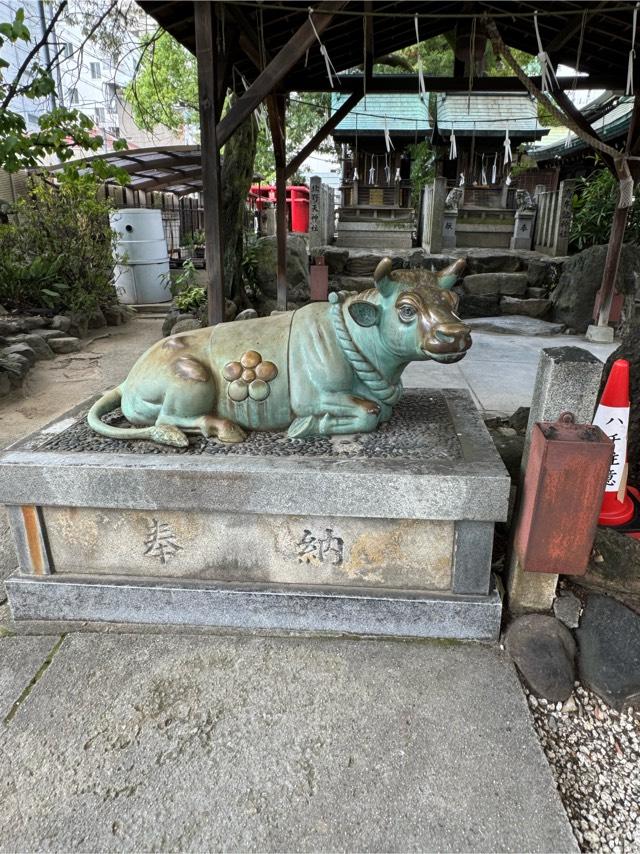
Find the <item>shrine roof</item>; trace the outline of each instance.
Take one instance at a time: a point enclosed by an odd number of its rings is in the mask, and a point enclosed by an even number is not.
[[[356,133],[370,136],[383,134],[386,125],[391,135],[415,135],[424,136],[431,128],[428,111],[428,104],[423,101],[419,94],[369,94],[338,124],[333,133],[334,137],[353,137]],[[332,94],[331,105],[333,115],[347,99],[348,95]]]
[[[506,93],[485,94],[479,93],[466,94],[438,94],[436,102],[436,124],[437,132],[448,136],[453,130],[457,136],[489,136],[504,137],[507,128],[511,138],[537,139],[548,133],[548,129],[541,126],[537,114],[537,104],[528,94]]]

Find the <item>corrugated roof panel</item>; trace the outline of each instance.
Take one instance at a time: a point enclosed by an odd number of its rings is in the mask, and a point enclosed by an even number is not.
[[[459,135],[470,134],[474,132],[501,132],[508,128],[510,132],[526,132],[540,130],[540,124],[537,118],[537,105],[527,94],[496,93],[491,95],[479,94],[446,94],[437,96],[437,123],[440,133],[450,133],[452,129]]]
[[[426,133],[430,128],[428,109],[428,103],[424,103],[417,94],[368,94],[337,126],[334,133],[355,131],[370,132],[375,131],[384,132],[386,116],[387,126],[390,132],[411,132]],[[332,97],[332,115],[344,102],[348,96],[334,93]]]

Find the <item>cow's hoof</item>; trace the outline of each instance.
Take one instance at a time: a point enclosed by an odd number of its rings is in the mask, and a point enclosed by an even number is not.
[[[232,445],[245,440],[248,436],[243,429],[237,425],[234,421],[230,421],[226,418],[215,418],[207,421],[206,428],[202,432],[207,436],[214,436],[222,442]]]

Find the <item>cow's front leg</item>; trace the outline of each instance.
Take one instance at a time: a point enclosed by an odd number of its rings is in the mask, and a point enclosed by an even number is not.
[[[370,432],[377,427],[381,412],[381,405],[375,401],[341,392],[323,392],[314,406],[315,414],[298,418],[291,424],[288,436],[298,438],[309,435],[326,435],[351,433]]]

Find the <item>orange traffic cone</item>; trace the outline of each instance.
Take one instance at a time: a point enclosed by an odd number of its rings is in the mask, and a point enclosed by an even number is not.
[[[629,360],[619,359],[614,362],[594,418],[593,423],[601,428],[614,442],[614,452],[598,523],[605,526],[622,526],[629,522],[635,514],[635,506],[626,486],[627,468],[626,464],[627,454],[627,438],[630,408],[629,387]]]

